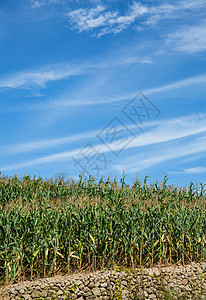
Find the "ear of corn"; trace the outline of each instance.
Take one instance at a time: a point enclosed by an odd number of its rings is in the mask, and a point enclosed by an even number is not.
[[[175,187],[167,185],[167,177],[161,183],[147,184],[147,177],[142,184],[137,178],[131,187],[125,183],[125,174],[118,185],[116,178],[113,182],[109,177],[105,181],[102,177],[99,182],[90,176],[88,180],[81,176],[77,184],[60,179],[55,181],[26,176],[22,178],[1,176],[0,181],[0,283],[6,283],[23,278],[31,278],[52,275],[59,272],[66,273],[84,269],[95,269],[121,265],[126,267],[145,266],[150,266],[157,263],[181,263],[204,260],[206,253],[206,213],[205,188],[203,184],[197,186],[192,183],[188,189]]]

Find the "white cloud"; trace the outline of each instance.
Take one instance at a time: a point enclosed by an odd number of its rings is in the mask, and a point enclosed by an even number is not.
[[[148,95],[153,94],[159,93],[170,90],[183,88],[189,86],[198,84],[202,84],[206,83],[206,74],[204,74],[200,75],[191,77],[181,80],[175,82],[167,85],[161,86],[163,87],[152,88],[144,91],[144,93]]]
[[[206,144],[202,141],[198,141],[194,140],[191,142],[185,142],[184,146],[176,144],[173,146],[169,146],[165,149],[159,149],[157,154],[155,151],[149,153],[145,152],[144,156],[141,154],[132,156],[124,160],[124,163],[115,165],[114,169],[120,171],[118,172],[122,172],[122,170],[124,170],[128,173],[139,172],[146,169],[162,164],[162,163],[181,158],[187,156],[197,154],[201,152],[205,152],[206,150]]]
[[[51,81],[56,81],[83,74],[88,74],[88,71],[99,69],[105,69],[114,68],[120,66],[127,66],[135,64],[151,64],[152,62],[151,58],[145,55],[142,56],[133,54],[129,55],[129,58],[126,54],[122,54],[118,55],[117,52],[115,58],[99,59],[98,62],[79,63],[67,62],[63,65],[64,64],[56,64],[48,66],[45,66],[36,70],[25,70],[21,72],[16,72],[10,75],[1,76],[0,81],[0,88],[23,88],[28,89],[36,87],[46,87],[46,84]]]
[[[181,119],[174,119],[163,121],[153,122],[153,128],[148,132],[137,135],[124,149],[138,148],[140,147],[169,142],[188,137],[190,137],[206,132],[206,114],[199,114],[197,115],[192,115],[180,118]],[[206,144],[204,139],[195,139],[195,143],[194,141],[187,143],[183,146],[167,147],[164,151],[160,149],[158,153],[158,156],[151,151],[150,153],[144,153],[139,156],[134,156],[124,159],[124,163],[114,166],[114,169],[122,171],[124,169],[130,172],[134,172],[142,170],[169,160],[196,153],[206,150]],[[0,168],[3,171],[13,170],[39,164],[43,164],[53,162],[72,160],[72,157],[80,157],[81,148],[75,150],[63,152],[46,156],[25,162],[6,166]],[[96,150],[100,153],[110,152],[109,148],[115,150],[113,151],[121,150],[124,139],[120,140],[118,138],[118,143],[112,143],[106,146],[103,144],[99,144],[95,146]],[[148,127],[152,125],[150,122]]]
[[[98,102],[97,99],[97,95],[93,98],[89,99],[82,99],[82,97],[74,99],[69,99],[67,95],[65,97],[65,101],[64,98],[56,100],[55,101],[51,100],[48,104],[49,107],[62,107],[84,105],[96,105],[110,103],[116,102],[125,101],[129,99],[133,99],[134,96],[136,92],[130,94],[126,94],[120,97],[116,96],[111,98],[103,99],[102,97],[102,99],[98,97]],[[152,88],[142,91],[146,95],[150,95],[162,93],[168,91],[184,88],[189,86],[201,84],[205,84],[206,82],[206,74],[202,74],[202,75],[192,77],[177,81],[170,84],[165,85],[154,88]]]
[[[181,1],[173,1],[171,5],[171,3],[167,3],[157,6],[155,6],[151,7],[150,14],[144,24],[151,25],[153,26],[160,22],[160,21],[168,19],[176,19],[181,18],[189,12],[194,14],[194,12],[199,10],[206,6],[206,4],[204,0],[185,0]]]
[[[64,3],[64,0],[31,0],[31,7],[35,9],[38,8],[42,7],[42,6],[54,4],[59,4]]]
[[[169,45],[173,45],[173,47],[177,50],[185,52],[192,53],[204,51],[206,50],[206,19],[200,22],[200,24],[191,26],[187,26],[175,32],[168,35],[167,38],[167,42]]]
[[[30,2],[32,2],[32,8],[38,8],[42,6],[43,4],[44,6],[44,1],[34,1],[36,0]]]
[[[185,169],[182,171],[170,171],[167,173],[176,174],[195,174],[206,173],[206,168],[204,167],[192,167],[194,168],[189,168]]]
[[[95,68],[99,69],[113,67],[114,65],[118,65],[143,64],[151,64],[152,62],[149,58],[139,57],[134,56],[127,58],[117,58],[116,61],[110,62],[105,62],[97,64],[74,65],[68,66],[58,65],[47,67],[41,69],[28,71],[18,72],[12,75],[8,76],[4,76],[4,80],[0,78],[0,88],[23,88],[28,89],[38,87],[46,87],[46,84],[51,81],[56,81],[83,74],[87,71]],[[188,78],[166,85],[155,88],[148,89],[143,91],[145,94],[149,95],[159,93],[170,90],[184,87],[197,84],[206,83],[206,74],[200,75]],[[98,104],[115,102],[129,99],[134,97],[134,93],[132,94],[128,94],[120,98],[116,97],[109,99],[99,99],[98,102],[91,100],[86,101],[84,100],[67,101],[65,102],[59,99],[57,103],[53,102],[50,102],[51,105],[64,106],[70,106],[83,104],[86,105]]]
[[[206,173],[206,168],[202,167],[194,167],[192,168],[184,169],[184,172],[187,173]]]
[[[48,149],[49,148],[53,148],[64,145],[68,143],[72,143],[73,142],[86,140],[94,138],[100,132],[100,128],[99,130],[94,130],[74,135],[72,135],[60,138],[52,139],[41,140],[33,142],[22,143],[9,145],[0,147],[0,151],[1,155],[8,155],[21,154],[31,152],[38,150]],[[160,125],[161,121],[151,121],[153,122],[149,122],[145,123],[144,128],[154,126]],[[129,125],[126,127],[132,130],[132,129],[136,129],[136,125]],[[121,130],[121,128],[117,128],[117,130]]]
[[[96,29],[100,27],[101,29],[97,34],[98,37],[112,32],[116,33],[121,31],[129,26],[134,22],[136,18],[145,14],[148,10],[148,8],[138,3],[134,2],[130,8],[127,14],[123,16],[119,15],[118,11],[113,12],[111,11],[107,11],[105,6],[98,5],[97,7],[89,9],[85,9],[81,8],[77,10],[72,11],[67,14],[68,21],[71,29],[76,29],[80,32],[85,31],[91,31],[92,29]]]
[[[64,145],[68,143],[85,140],[85,139],[89,139],[94,137],[98,134],[98,130],[94,130],[92,131],[91,131],[80,134],[73,135],[61,138],[51,139],[42,140],[33,142],[24,143],[16,144],[5,146],[0,147],[0,151],[1,155],[7,155],[20,154],[30,152],[32,152],[36,150],[41,150],[50,148],[54,148],[58,146]]]
[[[85,97],[85,94],[77,96],[73,97],[67,94],[57,99],[51,99],[46,102],[37,104],[32,104],[20,106],[19,103],[17,108],[13,107],[6,110],[7,111],[24,111],[52,109],[60,109],[66,107],[83,105],[87,106],[105,104],[118,102],[127,101],[131,99],[135,96],[136,92],[132,93],[126,93],[121,96],[117,96],[102,98],[94,94],[94,90],[93,89],[91,97],[89,95]],[[58,80],[62,79],[67,78],[62,75],[57,77],[58,73],[55,73],[52,79],[45,76],[43,80],[45,81],[41,80],[42,72],[34,72],[37,80],[31,80],[31,78],[27,77],[27,74],[33,74],[32,72],[26,71],[20,74],[16,74],[9,78],[3,81],[0,80],[0,87],[17,88],[32,88],[37,86],[40,87],[45,87],[46,83],[52,80]],[[188,78],[165,85],[145,90],[142,92],[147,96],[156,94],[160,94],[165,92],[184,88],[193,86],[198,85],[206,84],[206,73],[201,75]],[[89,70],[92,66],[80,66],[75,69],[74,75],[83,74],[87,70]],[[0,113],[4,112],[6,108],[1,109]],[[95,67],[105,67],[101,66],[95,65]],[[63,74],[68,75],[67,72]]]
[[[58,65],[32,71],[27,71],[15,73],[14,75],[7,76],[6,78],[2,79],[0,79],[0,88],[25,88],[41,87],[45,87],[47,82],[53,81],[60,80],[73,76],[77,75],[82,74],[83,70],[79,67],[72,67],[68,66]]]
[[[206,8],[206,3],[202,0],[186,0],[182,1],[178,1],[172,4],[168,3],[159,5],[144,5],[139,2],[134,2],[129,8],[125,15],[121,15],[119,11],[109,11],[104,5],[99,5],[94,8],[81,8],[70,12],[66,14],[69,24],[69,28],[73,30],[76,29],[81,33],[83,31],[88,31],[92,32],[94,36],[100,37],[103,35],[110,33],[118,33],[127,28],[136,22],[138,22],[138,28],[141,29],[146,26],[154,26],[163,20],[170,19],[178,19],[182,18],[183,14],[189,13],[194,13],[194,11]]]

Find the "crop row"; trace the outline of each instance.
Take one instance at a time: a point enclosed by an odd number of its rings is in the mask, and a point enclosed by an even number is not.
[[[93,178],[86,179],[81,176],[78,183],[66,182],[62,179],[54,181],[27,177],[22,178],[1,176],[0,181],[0,279],[1,283],[6,283],[23,278],[30,278],[48,276],[59,273],[67,273],[79,270],[108,268],[118,265],[127,267],[148,266],[159,263],[181,263],[204,260],[206,255],[206,213],[205,188],[203,184],[197,186],[192,183],[189,188],[180,188],[167,185],[167,177],[161,183],[147,184],[147,177],[142,184],[138,179],[130,186],[125,183],[125,175],[119,183],[110,179],[102,179],[98,182]]]

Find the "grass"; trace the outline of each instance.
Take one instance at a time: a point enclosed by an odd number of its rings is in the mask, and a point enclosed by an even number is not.
[[[113,182],[109,177],[98,181],[92,177],[86,179],[81,175],[78,183],[66,182],[62,179],[54,181],[40,178],[25,176],[24,178],[0,176],[0,284],[6,284],[24,278],[31,279],[61,273],[65,274],[80,270],[91,270],[107,268],[117,265],[128,267],[143,266],[147,267],[159,263],[183,263],[193,261],[201,261],[205,259],[206,229],[206,202],[205,187],[202,183],[198,186],[191,183],[188,189],[171,186],[167,184],[167,176],[162,181],[151,184],[147,184],[147,176],[142,184],[137,178],[130,187],[125,181],[124,174],[119,183],[114,178]]]

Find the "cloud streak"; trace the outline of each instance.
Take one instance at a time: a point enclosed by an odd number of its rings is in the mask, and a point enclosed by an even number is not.
[[[168,35],[166,41],[168,45],[172,45],[176,50],[184,52],[191,53],[201,52],[206,50],[206,19],[204,19],[200,23],[196,25],[183,27],[183,28],[175,32]]]
[[[158,155],[153,153],[145,153],[145,154],[144,158],[141,154],[132,156],[126,159],[125,160],[123,164],[119,164],[114,166],[113,169],[122,172],[122,170],[124,170],[128,173],[139,172],[161,164],[163,163],[183,157],[203,152],[206,150],[206,144],[202,141],[193,140],[192,142],[188,142],[183,146],[175,144],[175,145],[163,150],[158,150]],[[192,168],[187,170],[188,171],[183,173],[199,173],[196,168]]]
[[[97,102],[97,97],[86,100],[78,99],[78,98],[74,100],[70,99],[64,100],[63,98],[56,101],[51,100],[48,104],[50,108],[61,107],[84,105],[96,105],[112,103],[117,102],[132,100],[136,93],[135,91],[134,93],[126,94],[120,97],[116,96],[116,97],[104,99],[98,98]],[[145,95],[150,96],[148,95],[153,95],[169,91],[183,88],[194,85],[201,84],[205,84],[206,82],[206,74],[202,74],[202,75],[195,76],[183,79],[172,83],[157,87],[148,89],[142,91]]]
[[[77,66],[73,67],[74,66],[70,66],[56,65],[57,66],[52,66],[32,71],[29,71],[19,72],[9,76],[3,79],[0,79],[0,88],[11,88],[15,89],[19,88],[26,89],[34,88],[38,87],[45,88],[47,83],[54,81],[65,79],[74,76],[79,75],[83,73],[83,69]]]
[[[51,148],[56,148],[54,147],[65,145],[65,144],[92,138],[96,136],[98,133],[97,129],[93,131],[90,131],[85,133],[73,135],[61,138],[53,139],[49,139],[32,142],[26,143],[16,144],[0,147],[0,151],[1,155],[9,155],[20,154]]]
[[[98,62],[78,63],[68,62],[64,64],[58,64],[46,66],[35,70],[25,70],[21,72],[16,72],[10,75],[5,75],[0,78],[0,88],[8,88],[19,89],[17,88],[26,89],[30,89],[38,87],[41,88],[45,88],[49,82],[55,81],[59,81],[65,79],[75,76],[86,74],[91,71],[107,69],[116,67],[121,66],[127,66],[137,64],[151,64],[152,60],[146,56],[130,55],[129,57],[125,55],[116,55],[116,58],[112,60],[110,59],[99,59]]]
[[[193,168],[189,168],[182,170],[184,171],[170,171],[167,173],[176,174],[197,174],[206,173],[206,168],[204,167],[191,167]]]
[[[98,105],[112,103],[127,101],[131,99],[135,96],[136,92],[127,94],[120,97],[119,96],[115,96],[111,98],[100,98],[96,96],[86,99],[76,97],[72,99],[71,96],[66,95],[63,97],[53,100],[52,99],[46,102],[32,105],[30,104],[26,106],[25,104],[21,108],[18,104],[18,110],[22,111],[26,110],[27,111],[36,110],[55,109],[67,107],[83,105],[87,106],[94,105]],[[148,96],[162,93],[173,90],[185,88],[189,86],[205,84],[206,82],[206,74],[196,76],[177,81],[172,83],[157,87],[144,90],[143,93]],[[23,81],[20,82],[18,74],[14,75],[13,80],[7,79],[7,87],[14,88],[27,88],[31,89],[40,85],[45,87],[48,80],[44,83],[40,81],[41,73],[39,79],[35,84],[30,80],[26,76],[27,72],[24,72],[25,83],[22,85]],[[79,67],[79,73],[84,74],[84,70],[86,70],[86,67]],[[61,76],[61,79],[69,78]],[[60,77],[56,78],[55,76],[56,80],[60,80]],[[0,113],[1,113],[5,110],[2,109]],[[0,88],[1,86],[1,80],[0,82]],[[76,70],[76,75],[78,72]]]
[[[34,142],[22,143],[18,144],[14,144],[0,147],[0,151],[1,155],[14,155],[18,154],[29,153],[35,151],[52,148],[57,148],[55,147],[66,145],[64,144],[70,143],[77,142],[91,139],[95,138],[100,131],[100,129],[98,130],[88,131],[83,133],[77,134],[55,139],[37,140]],[[161,125],[160,124],[164,121],[152,121],[144,124],[144,128]],[[128,125],[127,126],[130,130],[135,129],[136,129],[136,125]],[[117,130],[121,130],[121,127],[117,127]]]
[[[203,115],[198,114],[180,118],[181,119],[172,119],[168,121],[154,122],[153,123],[154,128],[147,132],[137,135],[124,149],[138,148],[151,145],[166,143],[193,136],[206,132],[206,115],[202,114]],[[146,158],[142,155],[138,156],[134,156],[124,159],[124,163],[113,166],[115,170],[121,170],[125,169],[129,172],[134,172],[139,171],[172,159],[200,152],[206,150],[205,139],[196,139],[195,142],[190,142],[184,146],[175,145],[174,149],[169,147],[169,150],[160,151],[158,157],[151,152],[148,159],[148,154],[146,154]],[[81,157],[81,152],[82,148],[78,148],[78,149],[45,156],[40,158],[12,165],[5,166],[0,168],[3,171],[13,170],[35,165],[63,161],[72,160],[72,157]],[[102,144],[98,144],[94,147],[98,153],[105,153],[110,152],[111,147],[115,151],[122,149],[122,144],[125,144],[125,139],[121,139],[116,143],[112,143],[106,146]]]

